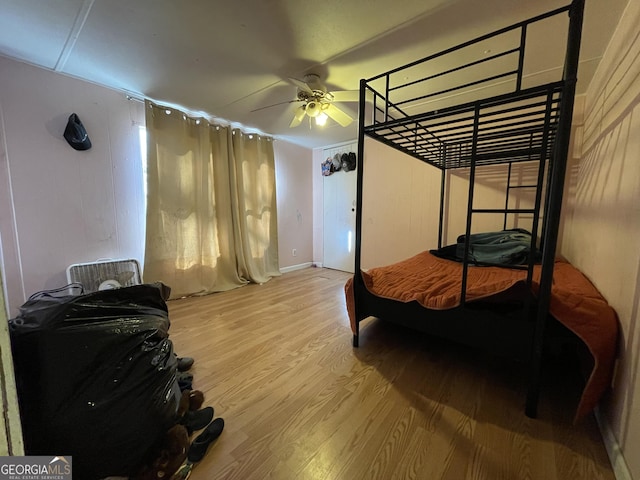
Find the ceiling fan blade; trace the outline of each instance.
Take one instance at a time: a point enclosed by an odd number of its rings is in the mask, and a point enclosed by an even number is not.
[[[291,100],[277,103],[261,107],[258,108],[250,111],[250,112],[254,112],[269,108],[280,105],[304,101],[299,99],[294,99],[296,100]]]
[[[353,122],[353,118],[349,115],[334,105],[329,103],[322,111],[328,116],[334,120],[343,127],[347,126]]]
[[[291,77],[288,77],[289,81],[295,85],[301,90],[307,93],[312,95],[314,93],[313,92],[305,82]]]
[[[331,101],[338,102],[359,102],[359,94],[360,94],[359,90],[344,90],[342,91],[335,91],[327,93],[326,97]]]
[[[289,126],[290,128],[297,127],[302,121],[306,113],[304,104],[296,109],[296,111],[294,117],[291,122]]]

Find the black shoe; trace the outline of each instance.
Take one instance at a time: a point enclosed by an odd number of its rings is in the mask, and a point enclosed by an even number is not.
[[[187,460],[192,463],[196,463],[202,460],[211,444],[219,437],[223,430],[224,426],[224,420],[221,418],[216,418],[194,439],[188,451]]]
[[[194,359],[190,357],[178,357],[177,360],[177,368],[179,372],[185,372],[189,370],[192,366],[194,363]]]
[[[188,390],[192,390],[192,386],[193,376],[191,373],[183,372],[178,372],[176,376],[180,391]]]
[[[210,406],[196,411],[187,411],[179,422],[181,424],[185,426],[189,435],[198,430],[202,429],[210,423],[214,415],[214,409]]]

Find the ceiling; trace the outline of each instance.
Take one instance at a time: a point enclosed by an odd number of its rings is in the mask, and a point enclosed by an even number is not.
[[[288,128],[298,103],[287,103],[255,111],[262,107],[295,99],[298,89],[288,78],[302,79],[306,73],[317,73],[330,91],[357,89],[361,78],[367,78],[467,40],[564,5],[568,0],[373,0],[135,0],[0,0],[0,54],[38,66],[119,90],[138,98],[146,98],[190,112],[202,114],[311,148],[332,145],[356,138],[357,121],[344,128],[331,119],[323,128],[304,120],[298,127]],[[626,5],[628,0],[587,0],[579,72],[578,93],[584,92]],[[339,103],[338,107],[356,117],[357,103]]]

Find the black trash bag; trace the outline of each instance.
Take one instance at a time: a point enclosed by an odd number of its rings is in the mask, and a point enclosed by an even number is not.
[[[155,284],[100,291],[85,295],[57,297],[44,294],[31,299],[21,307],[19,315],[9,322],[26,455],[72,455],[74,478],[91,480],[113,475],[127,476],[133,474],[154,452],[167,430],[175,424],[180,392],[176,378],[177,362],[168,333],[170,324],[165,299],[166,285]]]

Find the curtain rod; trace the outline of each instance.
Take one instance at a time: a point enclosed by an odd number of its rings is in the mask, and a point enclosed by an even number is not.
[[[129,100],[138,102],[143,103],[145,102],[145,99],[143,98],[136,97],[130,94],[125,94],[126,98]]]
[[[231,128],[240,130],[242,134],[255,135],[274,141],[278,138],[253,129],[248,129],[245,126],[216,117],[208,118],[205,117],[209,123],[214,122],[219,126],[226,126]],[[124,93],[127,100],[143,103],[148,99],[134,96],[128,93]],[[181,110],[183,110],[179,107],[167,106],[166,108]],[[158,102],[149,99],[155,106],[162,102]],[[185,114],[190,114],[198,115],[193,112],[185,112]]]

